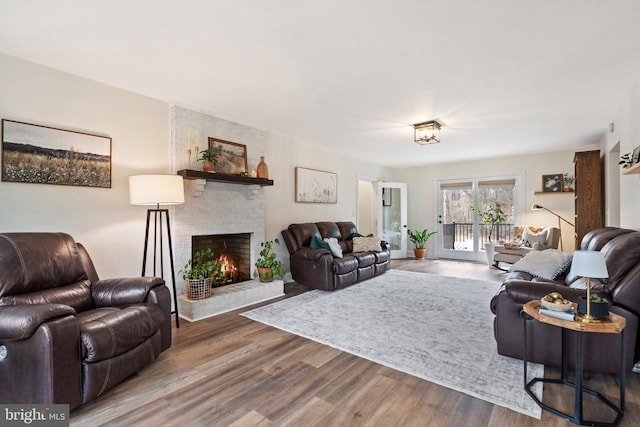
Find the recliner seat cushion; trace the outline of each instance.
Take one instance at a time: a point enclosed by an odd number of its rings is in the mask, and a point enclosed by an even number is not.
[[[164,319],[164,315],[158,306],[151,304],[135,304],[130,306],[120,307],[99,308],[81,313],[77,316],[80,327],[80,335],[82,346],[82,359],[86,362],[94,362],[107,359],[123,353],[137,346],[157,332]]]

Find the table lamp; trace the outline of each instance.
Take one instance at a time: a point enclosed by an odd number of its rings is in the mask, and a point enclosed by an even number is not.
[[[579,320],[586,324],[599,321],[591,315],[591,311],[590,278],[608,278],[608,272],[603,252],[597,251],[590,251],[578,250],[574,252],[571,266],[570,273],[576,276],[585,277],[587,280],[586,286],[587,294],[586,308],[587,306],[586,314],[580,317]]]
[[[184,189],[182,176],[174,175],[149,174],[129,176],[130,204],[139,205],[156,206],[147,210],[147,216],[142,269],[142,276],[145,276],[146,268],[151,214],[154,214],[154,225],[153,272],[156,276],[156,268],[158,261],[157,253],[159,248],[160,277],[163,278],[163,234],[162,217],[164,213],[166,220],[166,229],[172,278],[174,310],[177,328],[179,325],[175,273],[169,215],[168,209],[160,209],[160,205],[175,205],[184,203]]]

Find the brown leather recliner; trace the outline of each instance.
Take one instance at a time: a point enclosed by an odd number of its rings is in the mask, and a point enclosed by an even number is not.
[[[282,235],[290,254],[290,268],[293,280],[307,286],[322,290],[330,291],[342,288],[384,273],[390,269],[390,251],[384,241],[380,242],[382,251],[353,252],[353,237],[359,231],[353,222],[319,222],[313,223],[291,224],[287,229],[282,231]],[[336,238],[344,254],[343,258],[335,258],[328,249],[310,249],[311,239],[315,236],[322,239],[327,238]]]
[[[640,341],[638,337],[638,320],[640,316],[640,232],[632,230],[613,227],[604,227],[587,233],[581,242],[581,249],[600,251],[604,253],[609,276],[599,284],[592,283],[592,287],[596,292],[610,301],[610,311],[626,318],[625,343],[626,371],[630,371],[635,361],[640,359]],[[494,314],[494,330],[498,354],[523,359],[523,322],[521,314],[523,304],[555,291],[574,302],[586,295],[585,278],[578,278],[567,275],[553,281],[533,277],[527,273],[513,272],[506,278],[500,292],[491,300],[491,309]],[[620,371],[620,335],[591,333],[584,336],[584,368],[591,371],[615,373]],[[532,320],[528,330],[528,360],[554,367],[561,367],[561,329]],[[574,355],[576,332],[568,332],[569,364],[576,360]]]
[[[92,262],[84,247],[67,234],[61,233],[0,233],[0,377],[0,403],[68,403],[71,409],[92,400],[157,358],[160,353],[171,346],[170,294],[162,279],[153,277],[99,280]]]

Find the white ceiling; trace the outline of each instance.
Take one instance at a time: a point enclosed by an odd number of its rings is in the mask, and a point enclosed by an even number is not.
[[[382,165],[399,167],[582,147],[599,141],[635,82],[640,78],[640,0],[325,0],[313,2],[300,0],[113,0],[107,1],[67,0],[0,0],[0,52],[224,118],[323,146]],[[411,124],[436,118],[444,122],[441,144],[421,146],[414,143]]]

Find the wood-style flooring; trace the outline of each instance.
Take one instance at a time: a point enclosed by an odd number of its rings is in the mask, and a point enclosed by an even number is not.
[[[250,320],[238,315],[249,308],[236,311],[193,323],[181,319],[180,328],[173,330],[173,347],[161,354],[158,360],[93,402],[72,412],[70,425],[83,426],[295,426],[563,426],[573,425],[547,412],[538,420],[308,340]],[[441,260],[394,260],[391,268],[500,281],[505,274],[484,264]],[[640,375],[627,374],[626,412],[620,426],[640,426]],[[587,376],[587,384],[605,393],[615,403],[619,397],[617,377],[605,375]],[[545,385],[544,401],[571,413],[573,395],[557,387]],[[602,416],[602,406],[585,397],[585,415]],[[305,292],[305,287],[289,283],[286,287],[286,297]],[[547,377],[558,377],[558,370],[547,369]]]

